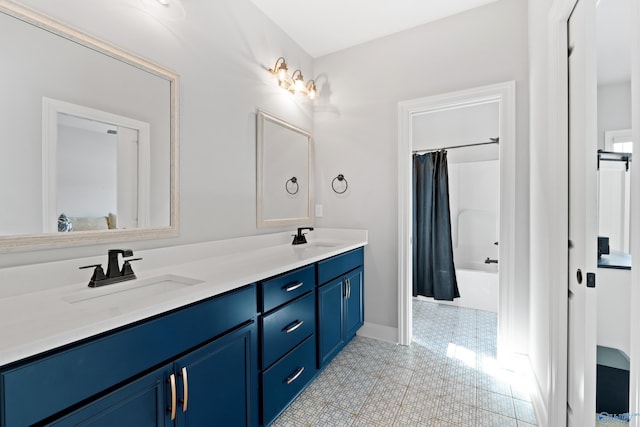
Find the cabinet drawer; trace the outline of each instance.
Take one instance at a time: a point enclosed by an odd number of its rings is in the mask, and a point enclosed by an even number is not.
[[[265,313],[304,294],[315,287],[315,265],[311,265],[270,279],[262,282],[262,313]]]
[[[165,362],[180,353],[195,347],[256,317],[256,285],[250,285],[240,289],[123,329],[76,345],[23,365],[0,371],[0,425],[29,425],[59,412],[155,366]]]
[[[318,267],[318,285],[321,285],[353,269],[363,265],[363,248],[359,248],[340,255],[335,256],[326,260],[321,261],[317,263]]]
[[[312,335],[285,357],[262,374],[263,378],[263,392],[262,396],[263,402],[263,425],[266,425],[274,419],[306,385],[314,376],[316,372],[315,363],[315,335]]]
[[[307,295],[282,307],[268,315],[263,317],[261,321],[262,327],[262,365],[264,369],[270,365],[315,331],[315,289]]]

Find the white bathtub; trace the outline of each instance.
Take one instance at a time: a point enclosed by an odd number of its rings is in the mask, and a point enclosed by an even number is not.
[[[498,313],[498,293],[499,285],[497,264],[471,263],[473,264],[464,264],[457,266],[456,271],[457,281],[460,297],[455,299],[453,302],[436,300],[432,298],[419,296],[418,299],[428,301],[444,304]],[[465,268],[460,267],[470,267],[473,269]]]

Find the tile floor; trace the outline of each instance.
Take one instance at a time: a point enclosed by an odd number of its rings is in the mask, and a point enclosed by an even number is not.
[[[533,409],[522,377],[516,373],[502,369],[495,360],[497,319],[495,313],[455,307],[414,300],[414,343],[408,347],[357,337],[343,350],[271,426],[278,427],[319,426],[387,427],[392,426],[500,426],[527,427],[536,425]]]

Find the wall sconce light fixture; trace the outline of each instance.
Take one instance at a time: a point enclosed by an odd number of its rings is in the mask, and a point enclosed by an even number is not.
[[[314,99],[316,95],[317,89],[314,81],[312,79],[307,83],[304,82],[304,78],[300,69],[297,69],[289,76],[287,64],[284,57],[279,57],[276,62],[273,68],[268,70],[278,79],[278,85],[294,94],[300,94],[308,96],[310,99]]]

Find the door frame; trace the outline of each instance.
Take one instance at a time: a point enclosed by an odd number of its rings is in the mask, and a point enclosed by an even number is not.
[[[494,101],[499,101],[499,119],[500,203],[500,235],[499,256],[500,262],[498,318],[498,356],[502,358],[511,356],[515,332],[513,326],[515,307],[515,213],[516,113],[516,85],[515,80],[501,83],[400,102],[398,108],[398,276],[398,342],[402,345],[410,345],[412,337],[412,172],[411,164],[412,144],[412,119],[414,115]]]
[[[555,191],[550,195],[552,202],[549,206],[550,229],[553,240],[549,245],[549,258],[550,276],[557,279],[549,287],[550,320],[549,325],[549,393],[547,404],[546,419],[538,420],[544,425],[566,425],[567,416],[568,340],[568,231],[568,199],[569,195],[568,160],[568,20],[577,0],[554,0],[550,8],[547,33],[548,37],[548,67],[547,74],[549,95],[547,109],[548,137],[555,147],[554,154],[546,159],[551,180],[555,183]]]
[[[640,363],[640,311],[632,309],[640,306],[640,268],[631,269],[631,296],[630,357],[630,400],[629,413],[634,414],[640,413]],[[640,152],[640,23],[640,1],[631,1],[632,37],[632,50],[631,59],[632,63],[631,76],[631,84],[633,148],[634,152]],[[630,219],[631,239],[630,252],[634,254],[640,254],[640,218],[638,214],[640,210],[640,174],[636,168],[631,171],[631,210],[632,214]],[[630,427],[640,427],[640,417],[636,416],[630,420]],[[640,266],[638,255],[636,255],[636,263]]]
[[[548,160],[548,171],[556,184],[552,197],[553,202],[549,207],[549,216],[555,219],[550,225],[554,239],[549,245],[549,254],[551,277],[556,278],[549,288],[550,322],[549,372],[550,386],[546,418],[539,421],[544,425],[562,425],[566,424],[568,327],[567,318],[568,312],[567,308],[568,298],[567,290],[568,266],[567,241],[568,231],[568,157],[566,147],[568,143],[568,124],[566,118],[568,114],[567,21],[577,0],[553,0],[548,16],[547,34],[548,60],[547,68],[548,88],[548,138],[558,148]],[[640,414],[640,310],[631,310],[630,399],[629,413]],[[634,150],[639,149],[640,127],[640,27],[632,24],[632,124],[634,140]],[[631,270],[631,307],[640,307],[640,268]],[[632,173],[632,187],[631,200],[632,212],[640,212],[640,173]],[[631,253],[640,254],[640,217],[632,214],[631,221],[632,238]],[[632,23],[640,23],[640,5],[638,1],[631,1]],[[631,417],[629,427],[640,427],[640,416]]]

